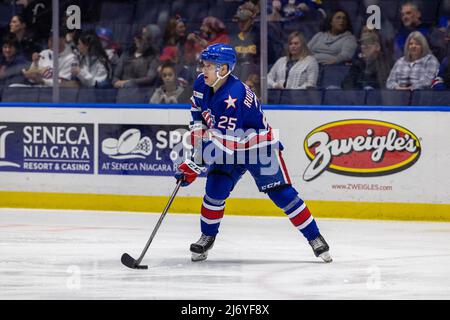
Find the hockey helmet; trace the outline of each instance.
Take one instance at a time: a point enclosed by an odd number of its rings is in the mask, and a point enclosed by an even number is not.
[[[207,61],[215,63],[219,65],[226,64],[228,67],[230,73],[233,70],[236,64],[237,59],[236,52],[232,46],[225,44],[219,43],[215,44],[209,46],[202,51],[201,58],[202,61]]]

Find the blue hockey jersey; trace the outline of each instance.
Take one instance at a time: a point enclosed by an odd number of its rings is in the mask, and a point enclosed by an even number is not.
[[[209,129],[211,141],[222,150],[230,154],[235,151],[252,149],[273,144],[277,142],[274,132],[267,122],[258,99],[252,90],[233,75],[230,75],[224,84],[214,93],[213,89],[205,84],[203,74],[200,74],[194,84],[193,90],[191,114],[194,122],[201,122]]]

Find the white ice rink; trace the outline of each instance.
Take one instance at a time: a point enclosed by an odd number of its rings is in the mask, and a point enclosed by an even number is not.
[[[143,262],[149,266],[149,270],[131,270],[121,264],[120,257],[126,251],[136,259],[141,252],[160,214],[65,211],[47,211],[0,209],[0,299],[221,299],[283,300],[312,299],[450,299],[450,223],[369,221],[355,220],[318,219],[320,229],[330,245],[334,262],[326,264],[316,259],[305,239],[295,230],[286,217],[247,217],[225,216],[214,248],[206,261],[194,263],[190,261],[189,245],[199,237],[199,215],[167,214]]]

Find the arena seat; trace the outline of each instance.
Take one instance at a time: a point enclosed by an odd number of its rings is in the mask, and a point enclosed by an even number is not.
[[[131,2],[130,3],[126,2],[104,2],[102,5],[100,15],[100,21],[103,22],[111,21],[111,22],[127,24],[132,22],[134,14],[135,8],[135,4]]]
[[[173,1],[171,7],[171,16],[177,15],[177,13],[184,17],[188,22],[202,22],[203,19],[209,15],[209,2],[202,0],[190,0],[188,1]]]
[[[267,98],[268,105],[269,104],[273,104],[275,105],[280,104],[281,96],[283,89],[268,89]]]
[[[340,88],[342,82],[349,72],[350,66],[342,65],[326,65],[322,67],[322,73],[319,77],[319,82],[318,86],[319,86],[325,89],[331,86]]]
[[[63,103],[76,103],[78,99],[78,96],[79,88],[60,88],[60,102]],[[51,88],[40,88],[38,102],[43,103],[49,103],[53,102],[53,89]]]
[[[81,103],[115,103],[116,101],[117,89],[107,89],[85,88],[80,88],[79,91],[78,98],[78,102]]]
[[[386,106],[410,106],[410,98],[411,94],[410,91],[392,90],[367,90],[366,103],[367,105]]]
[[[0,102],[2,102],[2,96],[4,87],[0,85]]]
[[[326,105],[365,105],[365,100],[366,94],[365,90],[351,90],[331,89],[329,90],[324,90],[323,104]]]
[[[39,99],[39,87],[6,87],[3,91],[2,98],[2,102],[14,102],[37,103]]]
[[[417,90],[412,92],[411,105],[414,106],[450,106],[450,91],[423,90]]]
[[[123,88],[118,90],[116,98],[116,103],[129,104],[138,104],[149,103],[150,98],[154,91],[154,87],[143,87],[141,88]]]
[[[285,105],[321,105],[322,101],[322,90],[312,89],[304,90],[290,89],[286,89],[281,91],[280,104]]]
[[[164,15],[168,17],[170,13],[171,4],[166,2],[160,1],[142,1],[137,1],[136,5],[136,9],[134,18],[132,22],[135,24],[140,24],[147,25],[151,23],[157,23],[159,18]]]

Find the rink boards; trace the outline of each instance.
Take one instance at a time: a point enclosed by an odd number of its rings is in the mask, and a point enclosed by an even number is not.
[[[42,105],[30,104],[10,105],[2,104],[0,108],[0,207],[112,210],[155,212],[161,211],[174,187],[174,151],[186,135],[190,114],[188,105]],[[444,107],[398,107],[266,106],[265,113],[273,129],[278,131],[280,139],[285,148],[283,155],[292,182],[317,216],[351,218],[450,221],[450,141],[448,137],[449,111]],[[227,214],[260,215],[283,215],[255,186],[251,176],[247,174],[239,183],[227,203]],[[181,190],[172,207],[171,212],[190,213],[199,211],[206,179],[200,178],[195,184]]]

